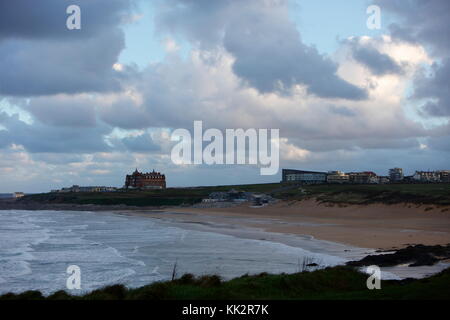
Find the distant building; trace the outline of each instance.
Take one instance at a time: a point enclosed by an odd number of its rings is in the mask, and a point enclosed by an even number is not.
[[[254,194],[252,198],[252,205],[257,207],[265,205],[271,202],[271,200],[273,200],[270,196],[264,195],[260,195]]]
[[[13,198],[21,198],[25,196],[26,195],[22,192],[14,192],[13,196],[15,197]]]
[[[158,172],[153,171],[148,173],[141,173],[136,169],[131,175],[127,175],[125,181],[125,188],[151,189],[155,188],[166,189],[166,180],[165,175]]]
[[[386,184],[390,182],[390,177],[386,176],[378,176],[378,184]]]
[[[270,195],[241,191],[234,190],[236,189],[232,189],[226,192],[214,192],[210,193],[208,198],[202,200],[203,203],[226,202],[248,202],[246,201],[257,203],[268,203],[274,200]]]
[[[282,183],[288,183],[311,184],[322,184],[327,182],[327,173],[323,172],[308,171],[288,169],[282,169]]]
[[[219,202],[219,201],[218,199],[210,198],[204,198],[206,199],[202,199],[202,203],[212,203]]]
[[[238,191],[234,189],[229,190],[227,193],[229,200],[234,201],[245,201],[247,200],[247,196],[246,192],[242,191]]]
[[[349,181],[354,184],[376,184],[379,182],[376,173],[369,171],[365,171],[367,172],[355,172],[347,173],[349,176]]]
[[[53,190],[50,192],[55,193],[62,193],[77,192],[75,193],[82,192],[88,193],[91,192],[113,192],[117,191],[117,188],[113,187],[97,186],[84,186],[74,185],[71,187],[63,188],[59,190]]]
[[[450,170],[442,170],[438,171],[438,173],[440,176],[440,181],[446,183],[450,183]]]
[[[340,184],[349,183],[350,181],[350,176],[340,171],[330,171],[327,176],[327,182],[331,184]]]
[[[394,169],[389,169],[389,173],[390,181],[393,182],[399,182],[403,180],[404,178],[403,169],[401,168],[392,168]]]
[[[208,201],[211,202],[223,201],[227,201],[229,200],[229,196],[227,192],[212,192],[209,196]]]
[[[344,184],[348,183],[353,184],[370,184],[403,183],[450,183],[450,170],[428,171],[416,171],[414,175],[410,176],[404,176],[402,168],[393,168],[389,170],[389,176],[377,176],[377,174],[371,171],[359,172],[350,172],[346,173],[339,171],[330,171],[327,173],[323,172],[307,171],[291,169],[282,169],[282,183],[307,184],[322,184],[326,183],[331,184]]]
[[[440,172],[432,171],[416,171],[414,175],[413,174],[413,178],[415,181],[426,182],[439,182],[441,181],[441,177],[439,173]]]

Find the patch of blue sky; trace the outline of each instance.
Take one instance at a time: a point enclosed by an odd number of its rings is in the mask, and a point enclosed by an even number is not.
[[[164,43],[168,36],[167,34],[158,34],[155,25],[155,16],[156,10],[151,1],[144,1],[139,3],[138,12],[134,21],[123,27],[125,34],[125,49],[122,51],[118,61],[123,64],[135,64],[142,69],[149,65],[163,61],[167,54]],[[180,48],[178,54],[183,58],[187,57],[190,51],[190,46],[188,42],[181,38],[172,36],[172,40],[174,40]]]
[[[4,112],[9,116],[18,115],[19,119],[20,120],[28,124],[32,124],[33,122],[33,118],[30,113],[29,113],[18,106],[12,103],[8,100],[5,98],[1,99],[0,100],[0,113]],[[28,103],[30,99],[26,99],[26,103]]]
[[[370,16],[367,12],[367,8],[372,4],[370,1],[362,0],[347,0],[343,1],[329,0],[291,0],[289,1],[291,19],[295,22],[305,44],[315,46],[320,53],[331,55],[339,48],[339,42],[353,36],[363,36],[378,37],[384,34],[388,34],[388,26],[393,21],[393,17],[384,12],[381,7],[381,28],[372,30],[367,27],[367,20]]]
[[[149,135],[158,134],[164,131],[169,136],[172,130],[171,128],[163,128],[165,127],[158,128],[136,129],[131,130],[127,129],[117,128],[116,126],[109,134],[104,137],[109,144],[111,139],[121,139],[129,137],[134,137],[142,135],[146,133],[151,134]]]

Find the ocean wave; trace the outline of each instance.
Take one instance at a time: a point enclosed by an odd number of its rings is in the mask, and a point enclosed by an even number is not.
[[[65,288],[65,282],[68,276],[66,270],[69,265],[78,265],[81,269],[82,286],[91,290],[110,284],[121,283],[131,286],[138,286],[170,278],[176,262],[178,274],[191,273],[196,275],[218,273],[225,278],[235,277],[247,273],[269,272],[274,273],[298,271],[298,266],[306,256],[325,266],[341,264],[345,259],[275,242],[239,238],[214,232],[184,229],[166,222],[162,222],[143,217],[132,217],[101,213],[42,211],[32,212],[10,211],[0,211],[0,274],[2,278],[1,291],[38,289],[47,293]],[[307,243],[315,240],[303,239]]]

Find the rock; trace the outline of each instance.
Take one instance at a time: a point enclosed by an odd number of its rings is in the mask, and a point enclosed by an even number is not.
[[[388,267],[408,263],[410,267],[419,266],[430,266],[442,260],[450,259],[450,244],[443,246],[438,245],[434,246],[429,246],[421,245],[409,246],[405,248],[396,250],[395,253],[375,255],[369,255],[358,261],[353,261],[347,262],[347,265],[359,267],[372,265],[376,265],[380,267]]]

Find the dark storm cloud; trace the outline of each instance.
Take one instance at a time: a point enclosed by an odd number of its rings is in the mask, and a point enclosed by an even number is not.
[[[74,154],[48,153],[34,153],[31,158],[35,161],[39,161],[44,162],[48,164],[55,165],[66,165],[70,163],[78,163],[83,162],[85,157],[81,154]]]
[[[448,14],[450,11],[450,1],[446,0],[412,0],[408,1],[400,0],[376,0],[376,3],[380,5],[382,11],[387,10],[398,16],[401,24],[392,24],[390,28],[393,36],[400,39],[411,42],[415,41],[419,43],[431,45],[435,55],[440,56],[450,54],[450,44]]]
[[[357,138],[351,137],[344,139],[338,139],[331,137],[315,139],[301,139],[293,138],[289,139],[290,143],[300,148],[315,152],[326,152],[343,150],[350,151],[378,149],[401,149],[418,148],[420,145],[416,137],[394,138],[396,137],[377,137],[372,137]]]
[[[67,96],[38,97],[31,99],[29,104],[22,104],[21,106],[24,110],[28,111],[37,119],[44,124],[54,126],[81,127],[92,127],[96,125],[96,115],[94,103],[89,99],[85,97],[71,96]]]
[[[422,74],[416,79],[416,86],[415,97],[420,98],[431,98],[432,100],[425,103],[422,109],[429,115],[439,117],[443,117],[450,116],[450,58],[447,58],[441,65],[434,64],[432,67],[434,75],[431,77],[427,77]]]
[[[256,88],[261,92],[288,91],[293,85],[300,84],[306,85],[311,93],[323,97],[353,99],[363,99],[367,96],[365,91],[343,80],[336,74],[337,66],[326,57],[318,53],[316,49],[303,44],[295,25],[289,18],[287,1],[248,1],[242,2],[221,0],[213,1],[171,0],[162,9],[158,24],[162,29],[185,34],[196,46],[213,48],[218,45],[222,45],[236,58],[233,67],[234,72],[248,84]]]
[[[122,139],[122,143],[126,146],[127,149],[133,152],[146,152],[158,151],[161,149],[160,146],[155,143],[152,138],[149,134],[146,133],[135,137],[127,137]]]
[[[428,146],[431,148],[438,150],[450,152],[450,135],[446,135],[448,136],[434,137],[429,138],[428,142]]]
[[[61,41],[7,40],[0,42],[0,70],[0,94],[16,96],[45,95],[62,93],[101,92],[115,90],[120,87],[118,77],[112,67],[124,45],[123,35],[118,31],[111,33],[105,33],[87,40]]]
[[[214,1],[208,0],[164,0],[159,2],[159,14],[155,17],[159,31],[169,31],[173,33],[181,33],[187,36],[188,40],[194,43],[200,42],[201,46],[209,47],[217,45],[223,37],[223,32],[224,26],[229,22],[229,14],[232,14],[234,9],[233,0],[218,0]],[[243,2],[240,4],[246,6]]]
[[[43,39],[58,38],[64,40],[70,40],[74,37],[89,37],[121,23],[125,18],[132,5],[132,1],[128,0],[18,0],[8,1],[0,1],[0,38],[14,38]],[[82,29],[75,32],[70,31],[66,27],[66,20],[69,15],[65,11],[69,5],[77,5],[81,8],[82,22]]]
[[[99,110],[99,115],[102,120],[110,125],[124,129],[143,129],[155,124],[155,119],[158,119],[154,115],[145,108],[136,107],[134,101],[128,97],[122,97],[110,105],[104,107]],[[167,106],[163,106],[160,111],[164,112]],[[151,82],[148,86],[151,87]]]
[[[10,133],[6,130],[2,130],[0,127],[0,149],[2,149],[8,147],[10,144]]]
[[[382,9],[391,11],[401,18],[401,25],[395,24],[390,26],[392,37],[405,41],[419,43],[425,46],[430,51],[432,55],[438,59],[442,59],[442,63],[435,63],[432,68],[434,75],[427,77],[420,73],[416,80],[416,91],[414,97],[424,99],[431,99],[423,105],[422,110],[431,116],[443,117],[450,116],[450,47],[450,29],[448,19],[448,14],[450,11],[450,1],[446,0],[415,0],[411,1],[391,0],[377,0]]]
[[[0,113],[0,125],[4,126],[7,130],[0,131],[0,144],[4,147],[11,144],[22,145],[28,151],[32,153],[48,152],[57,153],[85,153],[105,151],[111,151],[112,149],[106,143],[103,136],[111,132],[111,128],[107,126],[99,126],[92,128],[76,128],[64,127],[46,126],[39,122],[36,122],[30,125],[20,120],[17,115],[9,116],[4,113]]]
[[[318,53],[316,49],[305,45],[300,41],[300,36],[293,23],[288,21],[286,17],[280,14],[276,15],[270,11],[254,11],[239,13],[230,22],[225,35],[224,44],[226,49],[235,56],[236,60],[233,67],[235,73],[262,92],[271,92],[277,89],[280,83],[287,89],[296,84],[305,84],[310,92],[319,96],[332,98],[361,99],[365,97],[364,91],[348,83],[337,76],[337,65]]]
[[[379,52],[376,48],[369,46],[365,46],[354,42],[352,45],[352,54],[354,59],[368,67],[373,74],[377,75],[394,74],[398,74],[402,72],[401,67],[391,58],[386,54]]]
[[[330,111],[331,112],[337,115],[343,116],[346,117],[352,117],[356,116],[356,112],[347,107],[343,106],[335,106],[333,105],[328,107]]]
[[[18,0],[20,1],[2,1],[0,7],[0,71],[0,94],[16,96],[45,95],[60,93],[101,92],[120,89],[120,77],[112,68],[124,46],[124,34],[119,27],[125,15],[130,13],[130,1],[115,0],[69,1],[50,0],[34,1]],[[81,30],[73,30],[69,31],[66,27],[66,9],[69,4],[79,4],[81,8]]]

